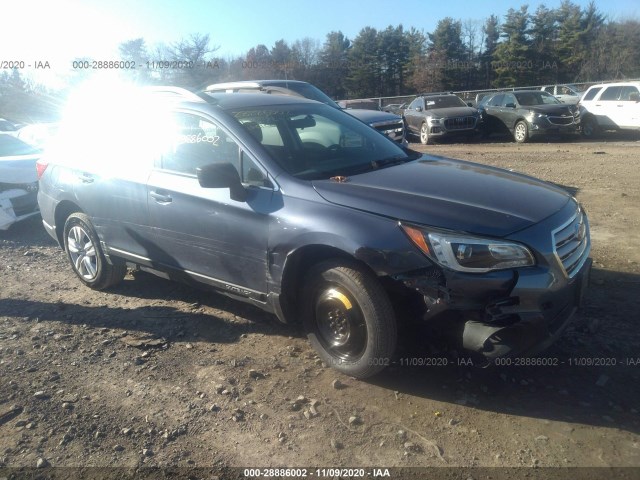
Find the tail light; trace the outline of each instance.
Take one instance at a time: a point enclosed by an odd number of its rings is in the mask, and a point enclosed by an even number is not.
[[[48,162],[47,162],[40,159],[36,161],[36,164],[37,177],[39,181],[41,178],[48,166]]]

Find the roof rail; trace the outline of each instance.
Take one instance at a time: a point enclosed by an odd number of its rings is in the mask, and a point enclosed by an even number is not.
[[[447,95],[454,94],[454,92],[452,91],[445,91],[441,92],[427,92],[421,93],[417,96],[428,96],[443,95]]]
[[[262,87],[262,84],[254,81],[237,81],[235,82],[229,82],[214,84],[207,86],[203,91],[212,91],[233,90],[245,88],[254,88],[258,89]]]
[[[202,103],[206,101],[195,93],[181,87],[169,86],[148,86],[150,87],[145,87],[145,91],[157,95],[163,96],[170,99],[182,100]]]

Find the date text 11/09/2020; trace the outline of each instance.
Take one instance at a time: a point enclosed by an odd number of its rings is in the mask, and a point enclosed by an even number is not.
[[[609,357],[571,357],[563,359],[556,357],[502,357],[493,359],[492,364],[496,366],[512,366],[516,367],[523,366],[558,367],[562,366],[577,367],[609,367],[624,366],[629,367],[640,366],[640,357],[627,357],[623,358]],[[436,367],[459,366],[474,366],[474,362],[472,358],[468,357],[459,357],[454,359],[450,359],[446,357],[403,357],[396,360],[390,360],[385,358],[373,360],[384,366],[416,367]]]
[[[338,477],[342,478],[391,477],[390,469],[386,468],[290,468],[249,468],[242,471],[245,478],[302,478],[306,477],[329,478],[334,478]]]

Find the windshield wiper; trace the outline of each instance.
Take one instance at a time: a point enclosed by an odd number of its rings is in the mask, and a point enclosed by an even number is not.
[[[405,155],[394,155],[396,156],[389,157],[379,160],[375,160],[371,162],[372,169],[376,169],[383,168],[390,166],[396,165],[407,162],[410,159]]]

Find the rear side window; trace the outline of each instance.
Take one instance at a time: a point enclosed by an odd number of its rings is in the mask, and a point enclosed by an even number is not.
[[[582,100],[585,101],[593,100],[593,99],[602,89],[602,87],[593,87],[588,90],[584,96]]]
[[[614,101],[619,99],[619,97],[622,87],[618,86],[614,86],[612,87],[607,87],[603,92],[600,97],[600,100],[605,101]]]

